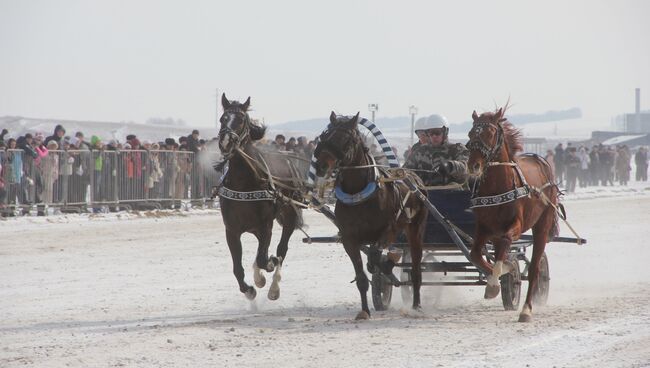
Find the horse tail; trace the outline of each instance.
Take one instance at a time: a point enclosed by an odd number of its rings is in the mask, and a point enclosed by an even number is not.
[[[553,221],[548,233],[548,241],[551,241],[559,235],[559,217],[566,219],[566,212],[564,206],[559,200],[560,196],[563,194],[555,181],[555,177],[552,169],[545,157],[535,154],[525,154],[536,159],[541,163],[541,170],[546,177],[550,185],[552,196],[549,200],[554,207],[548,209],[550,212],[552,209],[553,217]]]
[[[276,203],[277,212],[275,218],[276,221],[283,227],[289,223],[290,223],[290,217],[295,213],[295,222],[294,229],[304,228],[306,226],[304,220],[303,213],[302,209],[294,205],[286,203]]]
[[[296,220],[296,224],[295,229],[297,229],[305,227],[304,216],[303,218],[303,213],[302,209],[295,207],[294,208],[297,217]]]
[[[548,237],[547,242],[551,241],[556,237],[559,235],[559,213],[553,209],[553,221],[548,233]],[[561,208],[561,210],[564,214],[564,206],[560,203],[557,208]],[[551,208],[548,209],[551,210]]]

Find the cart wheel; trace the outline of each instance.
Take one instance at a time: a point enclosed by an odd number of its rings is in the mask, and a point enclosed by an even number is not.
[[[371,291],[374,309],[377,311],[382,311],[386,310],[389,306],[391,301],[392,295],[393,286],[387,278],[383,276],[380,272],[372,273],[371,284]]]
[[[413,297],[413,289],[411,284],[409,284],[400,286],[400,289],[403,303],[406,307],[412,305]],[[400,276],[400,280],[403,284],[404,282],[411,283],[411,278],[410,271],[405,271],[404,268],[401,268]],[[406,263],[410,263],[411,261],[410,251],[408,249],[404,249],[401,262]]]
[[[429,293],[429,290],[427,290],[426,298],[421,286],[421,303],[426,304],[431,303],[431,305],[435,305],[440,299],[442,290],[440,287],[436,287],[433,293]],[[413,299],[413,290],[412,283],[407,285],[402,285],[400,288],[403,304],[406,306],[411,306]],[[422,281],[439,281],[437,274],[430,272],[423,272],[422,277]],[[400,275],[400,282],[411,282],[411,276],[410,271],[406,271],[402,268]],[[430,253],[423,253],[422,263],[436,262],[437,261],[434,255]],[[402,262],[407,263],[411,262],[410,252],[405,248],[402,258]]]
[[[508,255],[508,261],[514,268],[508,273],[500,277],[501,294],[504,307],[505,310],[517,310],[520,302],[521,286],[521,276],[519,264],[516,255]]]
[[[546,305],[548,298],[550,283],[550,277],[548,260],[546,255],[544,251],[540,260],[539,271],[539,275],[537,285],[534,291],[533,298],[533,303],[538,306],[542,306]]]

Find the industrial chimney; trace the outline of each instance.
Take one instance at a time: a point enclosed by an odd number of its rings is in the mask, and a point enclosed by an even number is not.
[[[635,91],[635,126],[637,131],[642,131],[641,127],[640,98],[640,88],[636,88]]]

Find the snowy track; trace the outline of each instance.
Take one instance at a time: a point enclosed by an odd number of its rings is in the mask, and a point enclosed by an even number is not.
[[[0,222],[0,367],[47,366],[105,367],[110,366],[141,367],[267,367],[271,366],[296,367],[449,367],[523,367],[650,367],[650,195],[570,201],[566,204],[570,221],[590,245],[551,244],[547,249],[552,277],[548,307],[534,309],[532,324],[517,323],[518,311],[504,312],[499,298],[485,302],[482,288],[443,288],[444,303],[425,306],[425,318],[415,319],[402,316],[398,289],[394,291],[391,310],[373,313],[371,321],[352,321],[360,307],[352,267],[340,245],[304,245],[298,232],[293,235],[283,273],[280,301],[272,302],[265,298],[268,287],[260,291],[253,306],[238,292],[219,212],[199,212],[189,216],[141,217],[137,216],[25,218]],[[321,214],[306,212],[310,235],[332,235],[336,230]],[[244,237],[247,281],[252,284],[251,267],[256,247],[251,236]],[[434,289],[423,287],[424,301]],[[280,236],[276,227],[274,244]],[[562,235],[571,236],[563,227]]]

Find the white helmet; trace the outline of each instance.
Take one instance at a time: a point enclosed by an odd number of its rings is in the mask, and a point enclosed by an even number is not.
[[[429,116],[418,119],[415,124],[414,129],[416,132],[421,130],[425,130],[437,128],[447,128],[448,124],[447,120],[443,115],[434,114]]]
[[[449,130],[447,121],[445,117],[437,114],[434,114],[427,117],[420,118],[416,123],[414,129],[416,135],[418,131],[425,131],[431,129],[442,129],[443,133],[442,134],[443,138],[442,142],[444,143],[448,141],[448,132]]]

